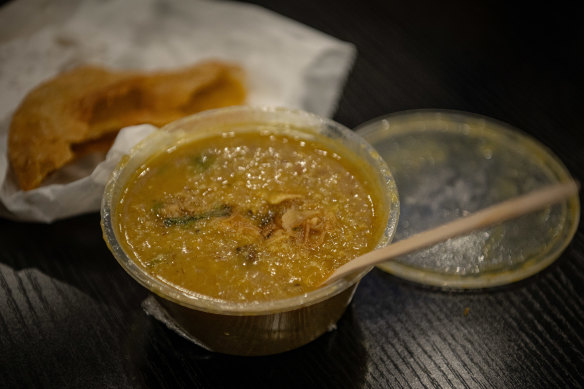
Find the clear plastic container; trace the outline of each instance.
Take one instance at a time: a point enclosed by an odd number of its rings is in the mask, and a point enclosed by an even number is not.
[[[356,131],[378,150],[389,166],[399,188],[401,207],[400,221],[395,236],[396,241],[455,219],[518,195],[558,182],[571,180],[570,174],[560,160],[547,148],[526,134],[504,123],[482,116],[463,112],[442,110],[413,110],[393,114],[378,118],[359,126]],[[395,275],[418,283],[452,289],[484,288],[503,285],[523,279],[540,271],[557,259],[574,236],[579,221],[580,209],[578,195],[567,201],[499,225],[467,234],[382,264],[380,268]]]
[[[395,182],[386,164],[376,151],[358,135],[338,123],[302,111],[278,108],[254,107],[230,107],[197,114],[172,123],[148,137],[133,149],[128,157],[123,159],[112,174],[106,186],[101,209],[103,234],[106,243],[121,266],[137,281],[152,292],[180,328],[199,344],[212,351],[238,355],[264,355],[278,353],[304,345],[334,327],[350,302],[360,279],[372,269],[362,271],[308,293],[281,300],[262,302],[239,303],[216,299],[193,292],[189,292],[172,287],[151,276],[133,261],[120,243],[116,227],[115,209],[124,186],[135,170],[151,156],[176,144],[210,136],[226,129],[234,132],[247,131],[254,126],[270,126],[283,130],[297,128],[310,133],[323,135],[338,142],[372,166],[380,183],[384,188],[384,201],[388,210],[386,227],[377,247],[385,246],[391,241],[397,225],[399,210],[398,194]]]

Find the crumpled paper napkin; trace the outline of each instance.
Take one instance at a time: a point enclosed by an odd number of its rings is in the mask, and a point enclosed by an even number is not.
[[[226,1],[180,0],[52,0],[18,0],[0,9],[0,217],[26,221],[50,222],[60,219],[99,210],[105,182],[122,155],[154,128],[148,125],[131,127],[120,132],[114,146],[106,155],[92,155],[62,170],[38,189],[22,192],[17,186],[8,164],[6,143],[11,115],[27,92],[44,80],[82,63],[100,64],[115,68],[152,70],[177,68],[210,58],[236,62],[246,69],[249,92],[248,104],[300,108],[326,117],[332,115],[356,52],[353,46],[257,6]]]

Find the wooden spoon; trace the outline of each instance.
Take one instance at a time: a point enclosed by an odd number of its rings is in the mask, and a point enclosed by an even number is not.
[[[356,271],[432,245],[469,232],[496,224],[546,207],[559,202],[578,193],[579,185],[575,180],[548,186],[489,207],[467,216],[417,234],[379,249],[367,253],[352,260],[335,270],[322,284],[330,283],[351,273]]]

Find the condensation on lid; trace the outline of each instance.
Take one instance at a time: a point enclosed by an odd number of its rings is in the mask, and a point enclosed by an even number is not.
[[[482,116],[457,111],[435,110],[417,110],[396,113],[372,120],[356,128],[356,132],[372,144],[386,161],[397,183],[401,206],[400,217],[394,242],[513,197],[553,183],[570,179],[570,174],[560,160],[548,149],[524,133],[504,123]],[[462,289],[483,288],[503,285],[526,278],[542,270],[557,259],[574,236],[579,221],[580,207],[577,195],[568,201],[496,226],[477,231],[392,260],[379,266],[383,270],[414,282],[440,287]]]

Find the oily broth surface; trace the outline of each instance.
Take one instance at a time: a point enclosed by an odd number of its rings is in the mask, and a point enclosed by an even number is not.
[[[384,229],[383,207],[375,208],[381,201],[380,188],[362,173],[368,166],[358,165],[331,151],[323,144],[289,135],[260,132],[234,136],[227,134],[193,142],[164,152],[144,164],[129,181],[117,209],[118,228],[124,245],[136,262],[148,272],[167,284],[213,297],[231,301],[260,301],[290,297],[313,289],[335,269],[350,259],[374,248]]]

